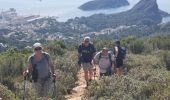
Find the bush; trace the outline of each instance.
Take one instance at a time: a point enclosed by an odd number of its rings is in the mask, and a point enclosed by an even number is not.
[[[77,66],[76,61],[77,60],[76,53],[71,51],[68,51],[66,47],[61,43],[56,42],[57,44],[52,44],[51,47],[54,45],[56,45],[58,46],[54,46],[54,49],[51,49],[53,50],[48,52],[56,55],[52,55],[52,59],[54,60],[54,64],[56,71],[58,71],[60,76],[58,81],[56,83],[56,94],[57,96],[52,95],[53,93],[48,94],[55,99],[59,100],[63,100],[65,99],[64,96],[65,94],[69,94],[72,89],[75,85],[75,81],[77,80],[77,73],[79,69]],[[23,81],[24,81],[21,74],[23,70],[25,67],[27,59],[30,54],[30,51],[25,51],[25,50],[22,52],[16,49],[11,49],[6,52],[2,53],[1,52],[0,61],[1,65],[0,66],[0,81],[3,85],[7,86],[9,90],[10,90],[14,93],[16,93],[16,97],[20,98],[20,100],[23,96],[23,89],[24,85]],[[29,100],[35,99],[35,94],[33,90],[32,85],[29,81],[27,81],[26,92],[26,98]],[[14,100],[12,99],[4,99],[7,100]],[[56,48],[59,51],[55,51]],[[45,48],[43,49],[46,49],[46,45]]]
[[[170,52],[168,51],[160,51],[160,52],[159,56],[162,57],[162,62],[164,62],[167,69],[168,70],[170,71]]]
[[[2,100],[17,100],[19,99],[15,97],[15,93],[14,95],[10,90],[7,90],[9,89],[1,84],[0,85],[0,98],[2,98]]]
[[[125,76],[126,77],[111,76],[113,77],[105,77],[104,79],[97,81],[93,83],[92,84],[89,88],[89,89],[86,93],[85,98],[89,100],[108,100],[106,99],[115,100],[122,100],[124,99],[129,100],[133,100],[137,98],[141,98],[142,96],[143,95],[139,95],[142,91],[143,87],[145,86],[144,82],[141,82]]]
[[[105,100],[109,99],[114,100],[121,99],[132,100],[136,100],[157,99],[169,99],[170,91],[170,80],[169,73],[166,69],[164,61],[163,63],[161,57],[158,57],[158,55],[146,55],[148,56],[142,55],[135,55],[129,54],[131,55],[127,55],[127,58],[125,62],[125,67],[128,67],[129,71],[127,76],[125,76],[119,77],[115,75],[111,77],[106,77],[103,79],[92,82],[92,83],[85,95],[84,99],[87,100]],[[161,93],[166,93],[164,94]]]
[[[69,94],[72,89],[75,85],[75,83],[77,79],[77,75],[79,68],[76,61],[77,60],[76,53],[74,52],[68,51],[70,52],[68,52],[62,57],[57,58],[55,62],[56,64],[56,70],[57,68],[60,72],[60,78],[58,82],[59,86],[59,88],[63,94]]]
[[[100,40],[102,41],[98,41],[94,42],[95,46],[97,50],[98,51],[99,51],[104,47],[110,48],[110,50],[112,50],[114,43],[112,40]]]
[[[58,41],[50,41],[45,47],[45,48],[52,56],[63,55],[65,52],[66,46],[62,43],[64,42]]]

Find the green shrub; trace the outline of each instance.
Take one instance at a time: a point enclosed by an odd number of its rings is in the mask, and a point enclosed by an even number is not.
[[[1,84],[0,85],[0,98],[2,98],[2,100],[17,100],[19,99],[15,97],[15,93],[14,95],[10,90],[7,90],[9,89]]]
[[[153,55],[137,55],[129,54],[131,55],[127,55],[127,59],[125,61],[125,67],[128,67],[129,73],[128,71],[128,75],[120,77],[119,77],[115,75],[111,77],[106,77],[103,79],[92,82],[92,83],[85,95],[84,99],[87,100],[108,100],[106,99],[115,100],[124,100],[122,99],[129,100],[141,100],[152,99],[156,100],[161,99],[170,99],[169,97],[170,93],[170,80],[169,73],[166,69],[165,64],[162,60],[157,54]],[[166,94],[161,94],[164,93]]]
[[[170,52],[169,51],[165,51],[163,54],[163,61],[165,62],[167,70],[170,70]]]
[[[106,77],[103,79],[97,81],[91,84],[91,85],[86,93],[85,98],[89,100],[92,100],[92,98],[95,100],[108,100],[106,99],[113,100],[122,100],[124,99],[129,100],[133,100],[137,98],[142,98],[143,95],[138,95],[144,90],[142,90],[145,86],[144,82],[141,82],[125,76],[126,77],[111,76],[113,77]]]
[[[49,53],[53,56],[62,55],[65,53],[66,46],[62,43],[64,42],[58,41],[50,41],[45,47],[45,48],[48,52]]]
[[[100,40],[102,41],[98,41],[94,42],[95,48],[96,46],[97,51],[99,51],[104,47],[106,47],[110,49],[111,50],[112,50],[114,43],[112,40]]]
[[[76,61],[77,60],[76,53],[74,52],[68,52],[61,57],[57,58],[55,62],[56,64],[56,70],[57,68],[60,72],[60,78],[58,82],[59,86],[59,88],[63,94],[69,94],[72,89],[75,85],[75,83],[77,79],[77,75],[79,68]]]
[[[65,94],[69,94],[72,89],[75,85],[75,81],[77,80],[77,73],[79,69],[79,68],[76,63],[77,57],[76,58],[77,54],[75,52],[69,51],[67,49],[62,43],[54,42],[55,43],[50,46],[50,45],[47,46],[51,47],[55,47],[51,50],[53,51],[48,51],[49,49],[45,47],[44,49],[48,49],[46,50],[51,54],[52,52],[52,58],[54,62],[55,69],[58,69],[55,71],[58,71],[60,76],[59,75],[59,79],[56,83],[57,92],[56,93],[57,96],[52,96],[53,93],[48,94],[55,99],[60,100],[64,100],[64,96]],[[23,83],[24,79],[22,77],[21,73],[26,66],[26,63],[27,59],[31,52],[26,50],[23,51],[23,52],[16,49],[11,49],[6,52],[2,53],[1,52],[0,61],[1,65],[0,66],[0,82],[4,85],[8,87],[8,89],[15,93],[18,98],[22,99],[24,91],[23,90],[24,85]],[[27,81],[26,92],[26,97],[28,100],[32,100],[36,97],[32,87],[32,85],[31,83]],[[14,100],[12,99],[4,99],[7,100]],[[57,51],[54,50],[58,49],[57,50]]]

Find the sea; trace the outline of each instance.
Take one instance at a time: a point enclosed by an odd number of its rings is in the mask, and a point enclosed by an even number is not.
[[[88,16],[95,14],[101,13],[108,14],[118,13],[124,11],[131,9],[134,5],[140,1],[141,0],[128,0],[130,4],[129,6],[122,7],[114,9],[101,10],[87,11],[83,11],[78,8],[78,7],[87,2],[92,0],[0,0],[0,9],[1,11],[5,11],[9,9],[10,8],[15,8],[17,11],[18,15],[26,16],[29,15],[39,15],[43,17],[47,17],[49,16],[56,17],[58,21],[63,22],[68,20],[69,19],[77,17]],[[170,13],[170,0],[157,0],[158,5],[160,9],[169,13]],[[162,22],[164,23],[165,22],[170,21],[170,17],[166,18],[164,18]]]

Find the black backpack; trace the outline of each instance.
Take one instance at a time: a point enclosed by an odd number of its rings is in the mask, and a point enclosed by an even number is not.
[[[30,61],[31,59],[32,69],[30,77],[30,81],[34,80],[32,81],[37,82],[38,78],[38,73],[37,64],[33,64],[33,60],[34,56],[31,56]],[[44,52],[43,53],[43,54],[47,61],[49,61],[48,55]]]

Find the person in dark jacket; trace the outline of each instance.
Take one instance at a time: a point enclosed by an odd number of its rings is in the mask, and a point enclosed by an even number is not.
[[[121,52],[120,54],[121,50],[120,52],[121,48],[120,41],[116,41],[115,43],[114,52],[115,58],[115,62],[116,74],[120,76],[123,75],[123,59],[121,57]]]
[[[79,46],[78,51],[78,58],[80,59],[79,64],[80,62],[81,68],[82,66],[85,74],[85,76],[84,76],[88,87],[89,83],[89,81],[93,80],[92,79],[93,70],[92,61],[95,54],[96,50],[94,46],[90,41],[90,37],[85,37],[83,43]]]

